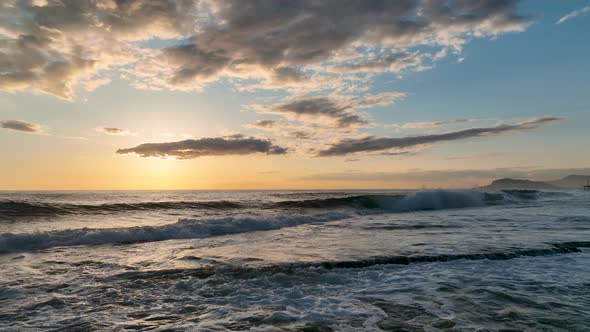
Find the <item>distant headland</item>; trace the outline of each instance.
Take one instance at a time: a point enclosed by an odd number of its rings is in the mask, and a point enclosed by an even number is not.
[[[483,189],[495,189],[499,190],[506,189],[581,189],[590,179],[590,175],[569,175],[561,179],[549,181],[538,181],[522,179],[505,178],[494,180],[490,185],[480,187]]]

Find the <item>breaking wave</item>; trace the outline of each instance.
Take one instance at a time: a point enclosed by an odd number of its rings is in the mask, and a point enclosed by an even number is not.
[[[0,216],[49,216],[54,215],[83,214],[102,214],[118,212],[133,211],[165,210],[184,209],[234,209],[243,208],[242,204],[228,201],[192,202],[181,201],[155,202],[123,203],[117,203],[93,205],[77,204],[49,203],[41,202],[9,201],[0,201]]]
[[[386,195],[382,194],[374,194],[300,200],[288,200],[275,203],[272,207],[279,208],[299,208],[314,209],[337,208],[370,209],[379,209],[388,211],[399,212],[433,210],[475,207],[485,206],[522,201],[539,199],[551,194],[533,190],[507,190],[496,192],[467,191],[437,190],[419,191],[414,193]]]
[[[0,252],[11,252],[37,250],[58,246],[97,245],[108,244],[123,244],[158,241],[177,239],[188,239],[260,231],[274,230],[306,224],[333,221],[347,218],[352,215],[338,212],[332,212],[317,215],[265,217],[255,218],[241,218],[237,217],[205,220],[183,219],[173,224],[158,226],[150,226],[102,229],[91,229],[87,228],[19,234],[7,233],[0,234]]]
[[[86,204],[72,204],[8,200],[0,201],[0,217],[14,218],[23,217],[37,217],[67,215],[106,214],[121,212],[171,210],[235,210],[248,208],[253,209],[337,209],[342,208],[362,210],[378,209],[399,212],[474,207],[538,199],[549,196],[566,195],[566,193],[555,193],[530,190],[507,190],[495,192],[436,190],[430,191],[419,191],[414,193],[346,195],[341,192],[343,196],[280,201],[274,202],[236,201],[174,201],[152,202],[116,203],[92,205]]]

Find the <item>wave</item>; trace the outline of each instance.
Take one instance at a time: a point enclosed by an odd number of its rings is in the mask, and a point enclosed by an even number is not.
[[[93,205],[37,202],[15,201],[7,200],[9,201],[0,201],[0,216],[4,216],[15,217],[63,215],[74,214],[95,214],[134,211],[164,210],[185,209],[238,209],[244,207],[240,203],[228,201],[199,201],[195,202],[185,201],[142,202],[136,203],[117,203]]]
[[[324,270],[347,269],[360,269],[383,265],[406,265],[423,263],[450,262],[461,260],[507,260],[525,257],[539,257],[582,252],[582,248],[590,248],[590,241],[579,241],[577,242],[566,242],[553,244],[545,248],[532,248],[509,251],[488,252],[465,254],[443,254],[400,256],[375,257],[367,259],[348,261],[333,261],[277,264],[254,266],[226,265],[212,265],[196,268],[181,268],[146,271],[129,271],[109,276],[104,279],[117,279],[141,280],[150,279],[183,279],[189,276],[196,276],[203,279],[219,273],[226,275],[232,274],[236,277],[246,277],[259,276],[263,273],[275,274],[280,273],[290,274],[295,271],[313,269],[315,273]]]
[[[328,222],[352,217],[351,215],[338,212],[333,212],[315,215],[285,216],[250,218],[239,218],[235,217],[227,218],[201,220],[187,219],[180,219],[177,223],[159,226],[149,226],[122,228],[94,229],[84,228],[21,234],[7,233],[0,234],[0,252],[15,252],[37,250],[60,246],[96,245],[109,244],[125,244],[180,239],[189,239],[249,232],[275,230],[287,227],[292,227],[304,224]]]
[[[331,208],[346,207],[360,209],[368,209],[383,208],[397,200],[404,198],[405,195],[400,194],[398,195],[358,195],[342,197],[324,198],[297,200],[289,200],[277,202],[269,206],[273,208]]]
[[[275,203],[272,207],[285,208],[306,208],[310,209],[333,208],[372,209],[377,209],[392,212],[400,212],[433,210],[450,209],[485,206],[507,202],[510,195],[517,196],[512,193],[490,193],[475,191],[429,190],[431,191],[419,191],[414,193],[389,195],[377,194],[361,195],[341,197],[283,201]]]
[[[573,193],[554,191],[545,191],[522,189],[512,189],[510,190],[501,190],[501,192],[509,197],[524,200],[534,200],[543,198],[562,197],[571,197]]]
[[[506,252],[488,252],[480,253],[428,255],[397,256],[379,257],[364,260],[342,261],[334,261],[315,263],[289,264],[289,268],[306,268],[311,267],[331,269],[364,268],[379,265],[407,265],[417,263],[440,262],[448,262],[460,260],[507,260],[522,257],[527,257],[548,256],[560,254],[565,254],[581,252],[583,248],[590,248],[590,241],[579,241],[575,242],[567,242],[555,244],[548,248],[541,248],[523,249]]]
[[[98,204],[98,205],[34,202],[5,200],[0,202],[0,216],[12,218],[25,217],[37,217],[67,215],[102,214],[110,214],[120,212],[164,210],[233,210],[250,208],[259,209],[327,209],[382,210],[392,212],[400,212],[475,207],[538,199],[548,196],[561,195],[566,193],[558,193],[542,192],[534,190],[505,190],[496,192],[437,190],[410,193],[349,195],[341,197],[329,197],[280,201],[276,202],[238,202],[222,200],[218,201],[172,201]]]

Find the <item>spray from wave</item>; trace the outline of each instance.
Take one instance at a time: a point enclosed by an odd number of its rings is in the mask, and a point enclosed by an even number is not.
[[[363,210],[372,209],[378,209],[401,212],[406,211],[434,210],[438,209],[474,207],[505,203],[513,203],[518,201],[539,199],[547,196],[562,195],[567,193],[559,193],[543,192],[532,190],[506,190],[497,192],[433,190],[406,194],[382,194],[348,195],[342,192],[335,197],[291,200],[284,200],[276,202],[220,201],[173,201],[151,202],[115,203],[94,205],[86,204],[74,204],[8,200],[0,201],[0,216],[7,217],[25,217],[96,214],[108,214],[124,212],[170,210],[228,210],[251,209],[336,209],[343,208]],[[309,197],[309,195],[298,194],[296,195]]]
[[[104,244],[149,242],[176,239],[188,239],[258,231],[276,230],[287,227],[292,227],[304,224],[326,222],[347,218],[351,215],[335,212],[308,216],[283,216],[260,218],[227,218],[203,220],[183,219],[173,224],[158,226],[151,226],[105,229],[72,229],[57,231],[51,231],[22,234],[4,233],[0,235],[0,252],[7,252],[37,250],[57,246],[98,245]]]
[[[359,210],[376,209],[394,212],[402,212],[477,207],[520,202],[540,199],[551,194],[567,194],[565,193],[548,193],[532,190],[507,190],[496,192],[467,191],[459,190],[455,191],[449,190],[431,190],[405,194],[383,195],[379,194],[359,195],[339,197],[297,200],[290,200],[278,202],[269,207],[276,208],[295,208],[318,209],[341,208],[350,208]]]
[[[36,250],[59,246],[96,245],[120,243],[132,243],[158,241],[176,239],[188,239],[260,231],[274,230],[312,223],[336,221],[357,216],[368,210],[374,213],[399,213],[413,211],[470,208],[509,203],[519,200],[528,200],[540,198],[541,193],[534,191],[510,191],[491,193],[475,191],[458,191],[436,190],[419,192],[403,195],[360,195],[336,198],[293,200],[270,203],[264,203],[258,207],[269,209],[300,209],[307,214],[291,214],[286,211],[280,215],[271,217],[232,217],[212,219],[181,219],[176,223],[166,225],[103,229],[92,229],[88,228],[18,234],[8,233],[0,233],[0,252]],[[168,202],[96,205],[62,205],[54,206],[10,202],[0,202],[0,215],[9,215],[15,213],[32,216],[45,213],[54,213],[58,208],[61,213],[79,213],[91,211],[118,211],[128,209],[163,209],[176,208],[239,209],[245,204],[222,201],[216,202]],[[309,210],[319,210],[323,213],[309,214]]]

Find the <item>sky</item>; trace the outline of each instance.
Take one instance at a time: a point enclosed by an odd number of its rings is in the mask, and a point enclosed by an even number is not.
[[[590,174],[590,60],[590,0],[447,0],[294,0],[290,1],[134,0],[4,0],[0,5],[0,190],[321,189],[356,189],[471,188],[501,177],[551,180],[570,174]]]

